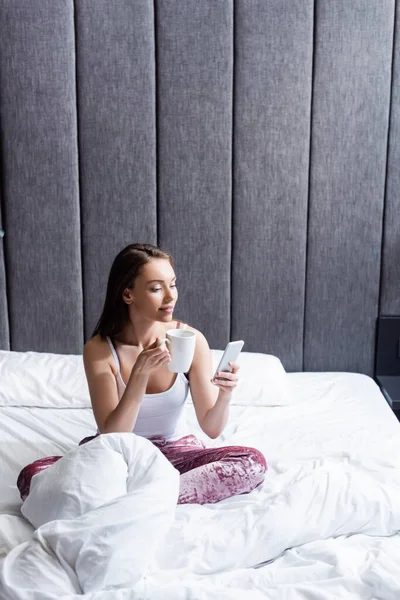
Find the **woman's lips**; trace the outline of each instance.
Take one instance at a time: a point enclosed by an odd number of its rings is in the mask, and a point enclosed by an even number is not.
[[[161,308],[158,310],[162,310],[164,312],[173,312],[174,308],[175,307],[171,307],[167,308]]]

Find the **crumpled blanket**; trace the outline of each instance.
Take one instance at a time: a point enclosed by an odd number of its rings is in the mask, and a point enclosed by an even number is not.
[[[290,547],[298,550],[285,558],[289,577],[292,561],[296,568],[314,565],[313,548],[317,548],[317,558],[334,552],[333,539],[341,537],[343,564],[338,563],[338,577],[343,577],[356,598],[381,598],[397,600],[397,563],[388,561],[387,548],[395,557],[400,526],[400,471],[393,463],[340,454],[335,457],[303,460],[274,466],[274,472],[259,489],[249,495],[237,496],[217,505],[178,505],[179,473],[151,442],[132,433],[103,435],[71,451],[53,465],[32,478],[31,491],[22,508],[23,515],[36,527],[33,539],[14,548],[0,564],[0,599],[5,600],[134,600],[222,600],[299,598],[288,593],[289,578],[281,584],[273,578],[273,570],[252,568],[277,558]],[[321,596],[327,573],[314,566],[310,577],[320,578],[314,587],[313,597],[329,598],[329,593]],[[345,536],[350,536],[348,548],[355,533],[360,552],[346,554]],[[379,537],[379,543],[368,544],[373,535]],[[378,565],[367,568],[372,558]],[[369,548],[380,548],[372,556]]]
[[[3,563],[0,578],[0,598],[31,598],[39,600],[59,597],[65,594],[79,594],[101,590],[133,586],[143,577],[174,518],[179,490],[179,473],[151,442],[132,433],[105,434],[69,452],[55,463],[32,478],[30,493],[22,506],[21,512],[36,529],[32,541],[21,545],[10,552]]]
[[[162,437],[153,437],[149,439],[181,474],[180,483],[180,493],[178,499],[179,504],[192,503],[196,504],[215,503],[232,496],[250,492],[263,483],[267,466],[265,458],[261,452],[255,448],[239,446],[226,446],[214,448],[206,448],[205,444],[195,436],[191,434],[173,441],[168,441]],[[33,462],[22,469],[17,480],[17,485],[23,502],[28,497],[33,476],[57,462],[62,456],[50,456]],[[99,434],[82,439],[79,446],[96,438]]]

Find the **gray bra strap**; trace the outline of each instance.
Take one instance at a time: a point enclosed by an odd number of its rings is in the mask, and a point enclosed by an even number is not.
[[[119,374],[120,372],[120,364],[118,356],[115,348],[110,338],[111,337],[106,336],[107,341],[109,345],[114,358],[117,366],[118,372]]]

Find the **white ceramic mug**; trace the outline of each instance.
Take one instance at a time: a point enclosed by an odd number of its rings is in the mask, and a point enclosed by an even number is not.
[[[167,346],[171,356],[171,361],[168,365],[169,371],[177,373],[184,373],[189,370],[194,356],[196,333],[191,331],[182,329],[171,329],[166,332],[167,342]]]

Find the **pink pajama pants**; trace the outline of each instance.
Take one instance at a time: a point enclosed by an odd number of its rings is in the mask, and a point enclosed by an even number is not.
[[[180,490],[178,504],[193,503],[200,504],[215,503],[231,496],[250,492],[263,482],[267,467],[265,459],[261,452],[251,447],[231,446],[215,448],[206,448],[204,444],[193,435],[189,435],[174,441],[167,441],[161,437],[149,439],[164,455],[180,473]],[[22,500],[28,497],[32,476],[58,461],[62,456],[51,456],[36,461],[23,468],[18,477],[17,484]],[[85,438],[81,441],[80,445],[94,439],[98,435]]]
[[[204,444],[193,435],[188,435],[177,440],[168,442],[163,438],[154,438],[150,439],[180,473],[180,492],[178,500],[178,504],[193,503],[200,504],[215,503],[231,496],[250,492],[263,482],[267,467],[265,459],[261,452],[251,447],[231,446],[212,448],[206,448]]]

